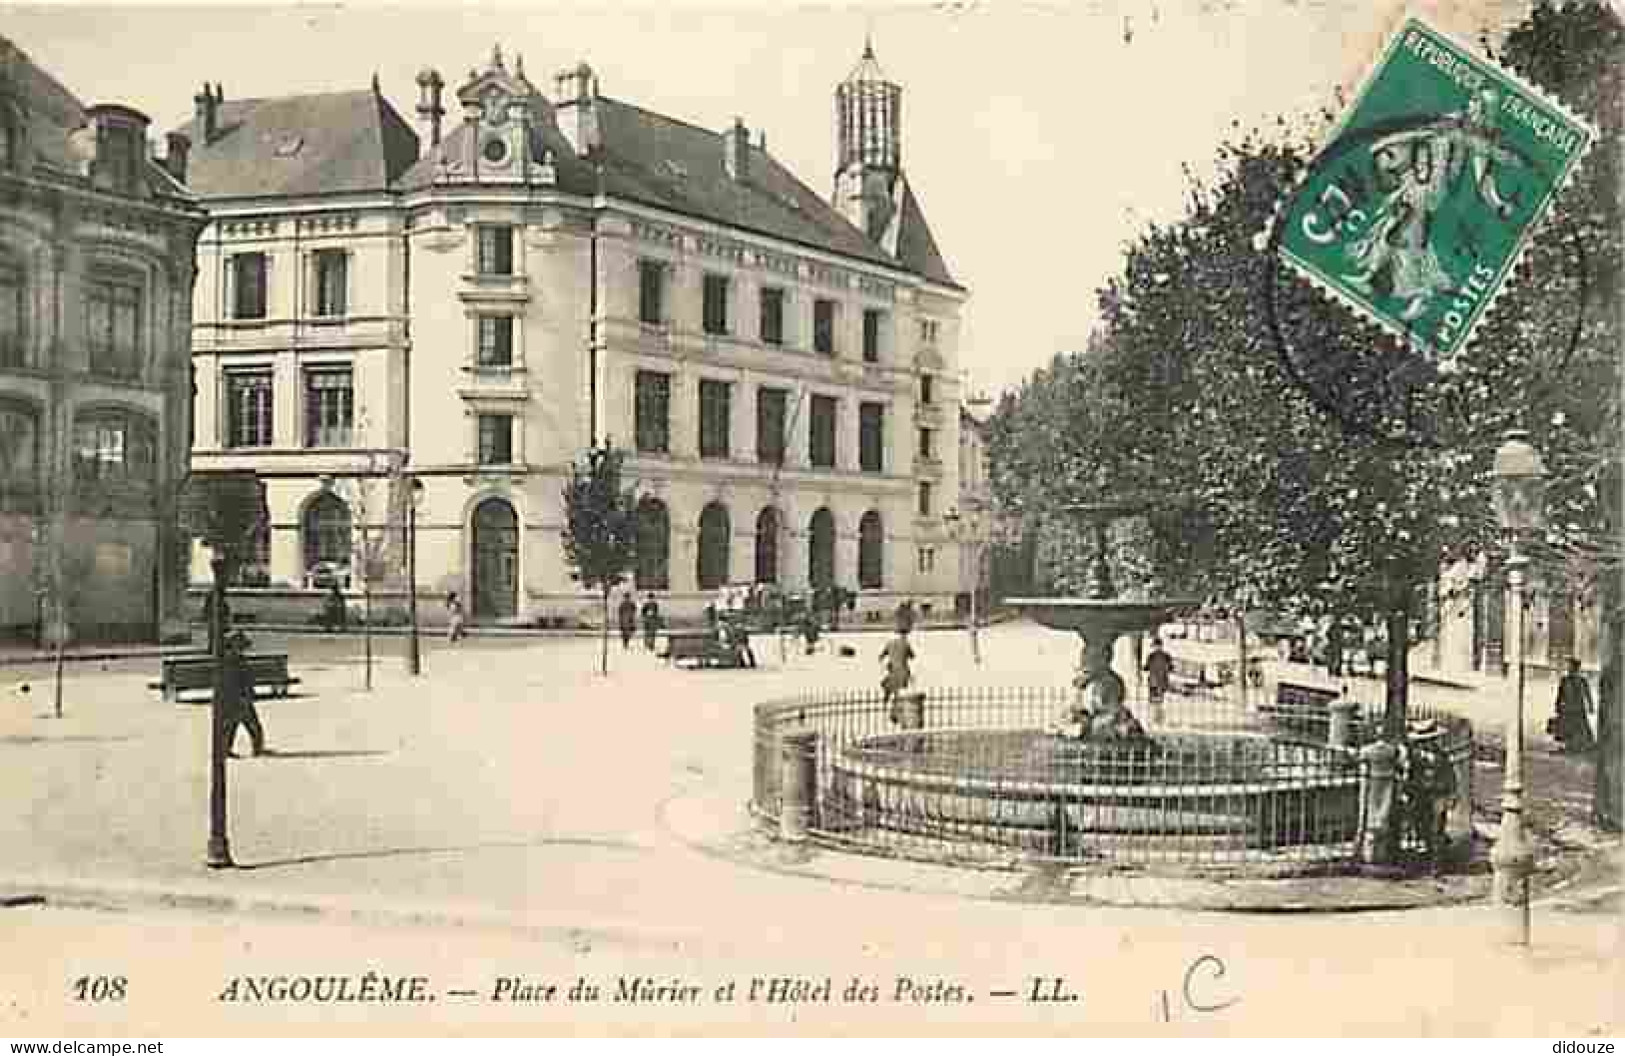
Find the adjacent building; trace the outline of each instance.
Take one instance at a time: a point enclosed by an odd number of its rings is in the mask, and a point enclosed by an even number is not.
[[[901,94],[868,50],[837,90],[834,193],[823,197],[783,166],[741,119],[716,132],[608,96],[586,63],[559,72],[546,93],[497,50],[451,94],[435,69],[419,74],[416,133],[377,91],[233,101],[206,85],[183,132],[193,140],[192,183],[214,218],[201,243],[194,349],[198,386],[194,465],[254,467],[268,480],[271,522],[248,580],[266,603],[309,607],[308,591],[331,579],[356,585],[360,529],[380,527],[390,505],[372,472],[403,460],[420,483],[416,578],[431,599],[456,591],[476,619],[530,621],[588,608],[563,559],[561,489],[572,461],[596,441],[626,448],[639,502],[638,589],[662,596],[669,611],[696,611],[724,583],[768,583],[794,590],[834,584],[858,591],[861,609],[891,609],[902,597],[948,606],[962,581],[944,516],[960,492],[959,318],[967,293],[948,270],[902,162]]]
[[[0,36],[0,635],[10,639],[152,640],[184,629],[185,546],[175,526],[175,495],[187,469],[191,389],[189,373],[194,244],[203,224],[202,211],[184,188],[189,144],[183,135],[170,135],[163,165],[149,156],[147,116],[112,102],[87,107],[14,44]]]

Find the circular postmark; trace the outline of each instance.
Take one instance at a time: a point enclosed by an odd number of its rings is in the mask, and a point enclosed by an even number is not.
[[[1410,446],[1437,446],[1451,418],[1467,414],[1467,390],[1441,382],[1460,370],[1478,325],[1488,325],[1495,301],[1515,280],[1522,256],[1543,293],[1538,305],[1517,327],[1516,342],[1477,352],[1517,362],[1523,375],[1522,395],[1532,399],[1555,381],[1583,336],[1587,295],[1587,259],[1578,226],[1560,213],[1536,216],[1542,205],[1497,190],[1496,167],[1521,168],[1556,187],[1537,159],[1453,114],[1418,114],[1381,121],[1338,137],[1316,157],[1278,209],[1268,232],[1263,297],[1266,329],[1284,371],[1315,405],[1350,433]],[[1317,270],[1295,253],[1290,236],[1326,247]]]

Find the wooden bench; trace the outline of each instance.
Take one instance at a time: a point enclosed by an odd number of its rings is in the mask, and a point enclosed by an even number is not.
[[[708,630],[671,630],[666,633],[667,647],[663,657],[669,662],[677,664],[684,660],[696,661],[696,666],[704,667],[711,666],[735,667],[739,665],[739,658],[735,650],[724,644],[718,635]]]
[[[214,687],[215,667],[213,658],[204,654],[163,657],[159,680],[149,683],[149,688],[159,690],[164,701],[178,701],[183,693],[207,691],[212,697]],[[257,691],[267,691],[271,696],[286,697],[289,687],[300,682],[299,678],[289,674],[287,654],[247,654],[245,661]]]

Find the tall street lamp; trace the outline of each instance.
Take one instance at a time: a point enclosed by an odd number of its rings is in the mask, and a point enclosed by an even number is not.
[[[406,478],[406,561],[407,565],[409,632],[408,671],[411,676],[421,676],[422,667],[418,612],[418,596],[416,574],[417,527],[416,521],[418,504],[425,488],[421,478],[409,474]]]
[[[1490,856],[1494,872],[1494,893],[1497,903],[1509,907],[1507,942],[1517,946],[1530,945],[1529,880],[1534,864],[1533,852],[1524,829],[1525,588],[1528,559],[1523,544],[1543,528],[1545,469],[1539,452],[1528,442],[1526,431],[1510,430],[1495,455],[1493,464],[1494,502],[1498,523],[1507,541],[1506,569],[1515,621],[1513,639],[1516,676],[1515,715],[1507,737],[1500,837]]]
[[[974,509],[962,516],[956,508],[951,508],[943,515],[951,536],[962,545],[968,536],[970,542],[972,570],[971,587],[969,594],[969,614],[968,624],[973,660],[978,666],[982,662],[979,639],[978,596],[980,592],[982,563],[978,521]]]

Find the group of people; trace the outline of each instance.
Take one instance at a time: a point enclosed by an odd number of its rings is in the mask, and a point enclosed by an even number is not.
[[[648,593],[640,609],[631,591],[625,591],[617,607],[618,626],[624,649],[628,649],[638,629],[639,619],[641,615],[644,647],[652,653],[656,648],[657,635],[662,625],[662,611],[653,593]]]

